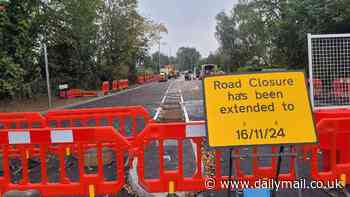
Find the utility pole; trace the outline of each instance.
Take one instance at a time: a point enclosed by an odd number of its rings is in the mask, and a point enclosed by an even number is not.
[[[47,86],[48,100],[48,104],[49,110],[52,106],[51,89],[50,82],[49,70],[48,63],[47,46],[45,42],[46,42],[45,37],[46,39],[45,31],[43,37],[42,41],[42,45],[44,52],[45,67],[46,79]],[[46,4],[47,4],[47,0],[44,0],[43,3]]]
[[[52,106],[52,102],[51,93],[50,80],[49,71],[48,64],[47,47],[45,41],[44,41],[43,45],[44,51],[45,67],[46,77],[47,87],[48,97],[48,101],[49,103],[48,104],[50,109]]]
[[[160,62],[161,54],[160,50],[161,52],[161,43],[160,30],[159,33],[159,44],[158,42],[159,46],[159,50],[158,53],[159,51],[158,56],[158,72],[160,72],[161,63]]]

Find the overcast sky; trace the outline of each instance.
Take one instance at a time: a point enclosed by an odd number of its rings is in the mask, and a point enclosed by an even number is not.
[[[224,11],[228,12],[233,6],[233,4],[238,0],[139,0],[139,9],[142,16],[151,17],[154,21],[164,23],[168,29],[169,35],[163,34],[162,42],[167,43],[166,45],[162,45],[161,52],[168,55],[171,52],[173,56],[174,56],[178,48],[182,46],[197,48],[204,57],[208,55],[210,51],[214,52],[218,48],[218,44],[215,38],[215,17],[220,11]],[[153,49],[154,51],[159,49]]]

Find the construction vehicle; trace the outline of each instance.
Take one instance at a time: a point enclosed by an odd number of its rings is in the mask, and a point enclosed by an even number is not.
[[[165,65],[160,68],[160,73],[165,73],[165,75],[166,75],[168,79],[175,78],[176,78],[176,70],[174,65],[168,64],[170,65]]]

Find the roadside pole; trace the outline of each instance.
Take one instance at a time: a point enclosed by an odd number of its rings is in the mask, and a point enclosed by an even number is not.
[[[161,49],[161,42],[160,31],[159,33],[159,43],[157,44],[159,44],[158,59],[158,69],[157,70],[159,74],[160,70],[161,64],[160,62],[161,54],[160,55],[161,51],[160,53]]]
[[[51,93],[50,78],[49,74],[48,59],[47,50],[46,39],[45,41],[46,36],[44,32],[44,36],[43,34],[41,40],[42,41],[42,45],[44,52],[45,69],[46,79],[47,90],[48,98],[48,104],[49,110],[52,106],[52,100]],[[46,4],[48,3],[47,0],[43,0],[43,3]],[[43,12],[43,8],[39,10],[42,10]]]
[[[50,85],[50,81],[49,70],[48,65],[47,48],[46,43],[43,43],[44,53],[45,64],[46,80],[47,85],[48,101],[48,105],[50,109],[52,106],[51,89]]]

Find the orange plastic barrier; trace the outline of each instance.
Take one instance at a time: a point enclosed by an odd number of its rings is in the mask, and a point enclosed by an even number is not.
[[[99,128],[69,128],[62,130],[51,130],[47,128],[23,130],[7,130],[0,132],[0,150],[2,154],[3,172],[0,176],[0,195],[10,190],[25,190],[34,189],[40,191],[43,196],[53,196],[96,195],[111,194],[119,192],[125,182],[124,163],[124,154],[128,150],[129,146],[128,142],[111,127],[101,127]],[[96,161],[96,167],[87,167],[88,153],[92,155],[91,151],[95,151],[93,157]],[[108,164],[105,159],[107,150],[113,158],[113,162]]]
[[[316,98],[319,97],[321,97],[323,93],[323,85],[322,80],[318,79],[313,79],[313,89],[314,87],[313,93]]]
[[[146,80],[147,82],[147,78],[144,76],[138,76],[137,79],[137,83],[140,84],[144,84],[145,82]]]
[[[115,79],[112,83],[112,89],[113,91],[117,91],[118,89],[118,81],[116,80]]]
[[[122,79],[124,80],[118,80],[118,88],[119,90],[123,89],[127,89],[129,85],[128,83],[129,83],[127,79]]]
[[[340,78],[335,80],[334,80],[332,85],[334,97],[339,98],[337,99],[348,98],[350,95],[350,78]]]
[[[60,97],[62,98],[71,99],[69,98],[86,97],[94,97],[98,96],[98,93],[95,91],[89,91],[78,89],[69,89],[71,90],[64,91],[60,91]]]
[[[350,109],[346,108],[338,108],[336,109],[326,109],[316,110],[314,111],[314,115],[316,123],[320,122],[322,119],[331,118],[339,118],[350,117]]]
[[[151,121],[151,117],[144,107],[140,106],[131,106],[129,107],[122,107],[100,108],[79,109],[65,110],[54,110],[50,111],[46,114],[47,124],[51,127],[55,128],[62,127],[73,127],[96,126],[112,126],[118,129],[118,130],[126,139],[131,140]]]
[[[107,95],[109,93],[110,87],[109,82],[108,81],[104,81],[102,84],[102,85],[101,89],[104,95]]]
[[[322,120],[317,124],[317,128],[319,140],[319,146],[314,146],[312,153],[311,173],[313,180],[320,180],[325,181],[346,179],[347,184],[350,184],[350,179],[344,177],[350,177],[350,122],[350,117],[345,118],[327,118]],[[322,153],[322,159],[319,158],[319,153]]]
[[[85,97],[97,97],[98,95],[99,94],[95,91],[84,91],[86,90],[82,91],[82,96]]]
[[[203,122],[189,124],[183,123],[150,123],[144,130],[132,143],[135,151],[134,154],[137,158],[137,167],[139,184],[148,192],[168,192],[172,186],[175,191],[186,191],[205,190],[205,181],[207,176],[202,171],[204,165],[202,148],[205,143],[205,133],[200,134],[205,128]],[[239,159],[235,159],[236,165],[235,171],[238,172],[236,178],[248,180],[257,180],[260,178],[275,178],[277,167],[277,156],[273,157],[270,166],[259,166],[259,159],[256,155],[252,157],[252,174],[242,171],[239,167],[243,165]],[[156,141],[158,150],[157,152],[159,160],[159,178],[146,178],[145,173],[146,169],[149,169],[148,162],[145,157],[146,147],[149,147],[151,141]],[[196,169],[194,174],[190,177],[184,177],[184,168],[189,165],[186,165],[184,153],[184,143],[188,140],[192,141],[192,146],[195,152],[195,161]],[[173,170],[165,169],[165,142],[166,140],[176,141],[177,146],[176,147],[177,169]],[[221,161],[224,155],[218,149],[215,153],[215,158],[214,165],[215,173],[213,177],[218,181],[229,178],[226,176],[222,176]],[[279,175],[280,180],[295,180],[294,163],[294,157],[289,157],[290,162],[289,171]],[[272,153],[276,153],[277,149],[272,147]],[[254,148],[253,153],[257,153],[258,149]],[[221,189],[218,183],[216,190],[217,189]],[[238,154],[239,150],[234,153]],[[149,165],[156,165],[153,163]]]
[[[35,112],[12,112],[10,113],[0,113],[0,129],[10,129],[37,128],[41,128],[46,127],[46,121],[44,117],[39,113]]]

